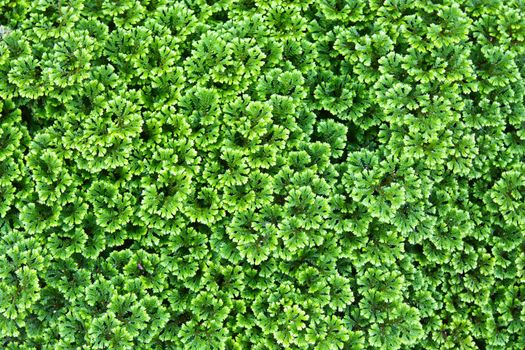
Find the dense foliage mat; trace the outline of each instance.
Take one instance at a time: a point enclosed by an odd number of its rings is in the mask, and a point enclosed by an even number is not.
[[[0,319],[0,349],[525,349],[525,80],[525,2],[518,0],[179,0],[0,0]]]

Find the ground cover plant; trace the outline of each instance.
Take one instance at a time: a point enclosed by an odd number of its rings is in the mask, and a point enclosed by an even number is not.
[[[525,349],[525,84],[525,3],[521,0],[89,0],[0,0],[0,349],[52,349]]]

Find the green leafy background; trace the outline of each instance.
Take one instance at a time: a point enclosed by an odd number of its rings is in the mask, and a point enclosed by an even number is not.
[[[521,0],[142,0],[0,0],[0,325],[0,349],[518,349],[525,349],[525,84],[525,3]]]

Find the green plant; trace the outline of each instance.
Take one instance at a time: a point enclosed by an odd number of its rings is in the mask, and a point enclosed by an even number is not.
[[[116,1],[48,0],[22,1],[0,0],[0,307],[0,349],[525,349],[525,4],[520,0],[366,0],[120,0]]]

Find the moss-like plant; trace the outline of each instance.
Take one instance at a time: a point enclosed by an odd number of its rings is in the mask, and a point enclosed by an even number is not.
[[[525,4],[519,0],[117,0],[0,0],[0,349],[36,349],[262,349],[525,349]]]

